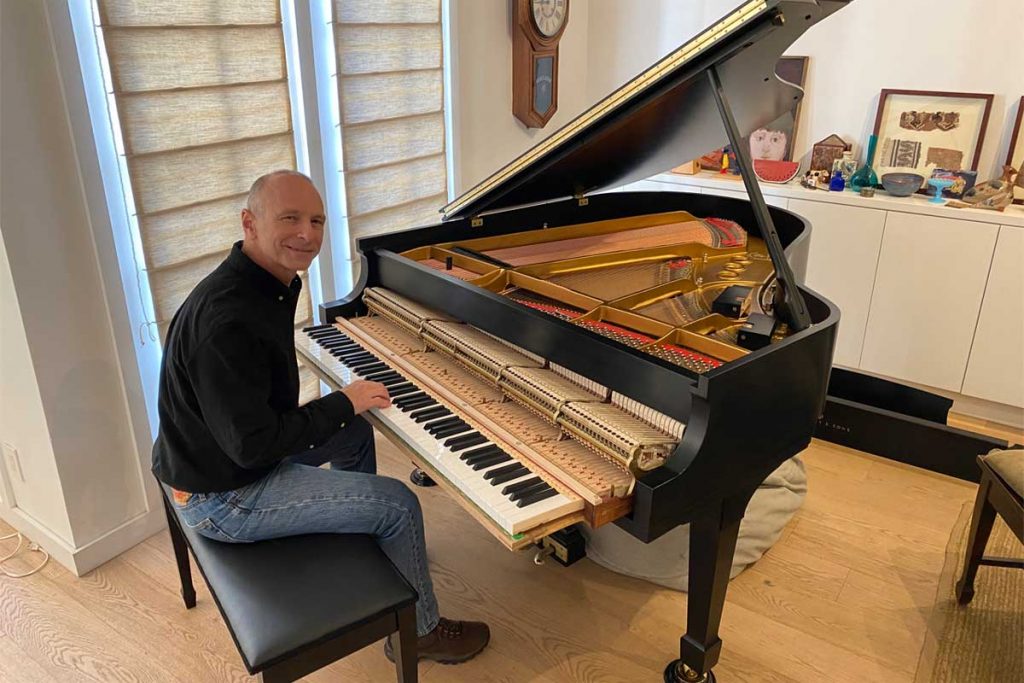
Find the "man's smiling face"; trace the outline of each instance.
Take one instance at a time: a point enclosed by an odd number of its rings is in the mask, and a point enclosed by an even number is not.
[[[242,211],[242,220],[245,239],[243,250],[248,257],[287,285],[298,271],[305,271],[320,251],[324,235],[325,217],[323,203],[317,190],[307,179],[299,175],[281,174],[266,178],[252,205]]]

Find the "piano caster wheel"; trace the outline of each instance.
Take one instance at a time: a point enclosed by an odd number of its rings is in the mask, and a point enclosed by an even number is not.
[[[436,482],[420,468],[415,468],[410,475],[410,481],[417,486],[424,487],[429,487],[436,486]]]
[[[716,683],[716,678],[712,671],[708,671],[702,675],[684,665],[678,659],[669,663],[665,669],[663,677],[664,683]]]

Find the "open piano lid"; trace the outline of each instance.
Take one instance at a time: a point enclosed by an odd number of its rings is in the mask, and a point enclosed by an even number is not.
[[[781,54],[809,27],[847,4],[851,0],[748,0],[716,23],[442,209],[445,219],[460,218],[502,209],[588,194],[602,188],[618,186],[656,174],[729,143],[708,77],[708,69],[714,65],[740,131],[747,133],[794,109],[803,92],[797,87],[779,80],[773,70]]]

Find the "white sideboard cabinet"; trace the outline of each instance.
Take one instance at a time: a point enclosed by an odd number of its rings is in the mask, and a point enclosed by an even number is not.
[[[788,208],[808,221],[812,226],[810,247],[805,281],[808,287],[834,302],[840,309],[841,315],[834,357],[834,364],[855,368],[859,366],[886,215],[886,211],[791,199]]]
[[[1003,225],[1000,229],[971,350],[962,391],[966,395],[1015,406],[1024,406],[1024,229]]]
[[[959,393],[962,386],[998,232],[998,226],[987,223],[889,211],[886,220],[860,363],[862,370]]]

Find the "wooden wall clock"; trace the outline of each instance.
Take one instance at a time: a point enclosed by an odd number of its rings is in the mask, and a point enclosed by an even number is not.
[[[516,14],[513,41],[513,113],[526,127],[541,128],[547,123],[557,110],[558,79],[558,44],[567,24],[569,0],[516,0],[515,10]]]

